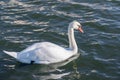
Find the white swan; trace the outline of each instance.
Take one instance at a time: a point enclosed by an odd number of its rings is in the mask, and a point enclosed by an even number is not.
[[[69,46],[69,48],[67,48],[67,49],[53,43],[49,42],[44,42],[36,43],[31,46],[20,52],[11,52],[5,51],[3,52],[15,58],[20,62],[24,63],[28,63],[29,65],[29,63],[44,64],[48,64],[60,62],[65,60],[73,56],[73,55],[77,54],[78,50],[78,49],[74,36],[74,29],[76,29],[83,33],[83,31],[81,27],[81,24],[78,22],[76,21],[74,21],[70,23],[68,29]]]

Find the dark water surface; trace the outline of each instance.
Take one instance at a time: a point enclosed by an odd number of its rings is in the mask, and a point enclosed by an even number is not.
[[[54,79],[59,80],[120,80],[120,0],[0,0],[0,80],[50,80]],[[63,46],[66,47],[68,46],[67,31],[67,27],[69,23],[74,20],[75,20],[79,21],[82,25],[85,33],[84,34],[78,33],[80,32],[75,31],[75,35],[76,39],[79,49],[79,54],[81,54],[77,59],[70,62],[66,62],[62,64],[62,63],[50,65],[27,65],[21,64],[11,57],[2,52],[2,50],[14,51],[18,51],[18,52],[24,49],[30,45],[37,42],[45,41],[49,41]]]

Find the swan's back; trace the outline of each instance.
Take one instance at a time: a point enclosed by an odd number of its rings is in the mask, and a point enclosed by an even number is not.
[[[39,63],[43,64],[46,64],[59,62],[68,58],[73,55],[71,54],[70,53],[70,52],[64,48],[52,43],[48,42],[42,42],[40,43],[36,43],[24,50],[20,52],[18,56],[18,60],[20,60],[22,62],[27,63],[31,63],[29,62],[34,61],[36,63],[41,64]]]

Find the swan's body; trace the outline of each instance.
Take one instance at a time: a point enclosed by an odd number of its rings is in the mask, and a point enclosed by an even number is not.
[[[53,43],[49,42],[44,42],[36,43],[31,46],[20,52],[13,52],[3,51],[6,53],[11,56],[15,58],[19,61],[23,63],[30,63],[43,64],[47,64],[60,62],[65,60],[71,57],[76,54],[77,54],[78,49],[77,46],[74,36],[74,29],[78,29],[82,32],[83,32],[80,26],[82,25],[76,21],[74,21],[70,23],[68,29],[69,46],[69,48],[67,49]]]

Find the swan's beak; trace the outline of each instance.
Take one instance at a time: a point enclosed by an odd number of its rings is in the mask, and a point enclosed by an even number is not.
[[[80,27],[77,29],[82,33],[84,33],[83,29]]]

